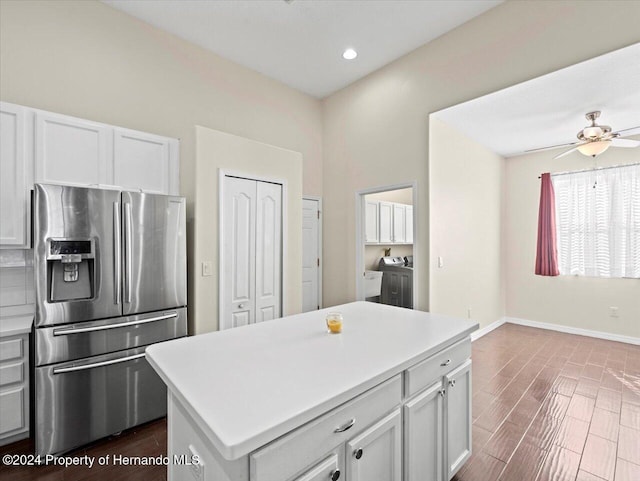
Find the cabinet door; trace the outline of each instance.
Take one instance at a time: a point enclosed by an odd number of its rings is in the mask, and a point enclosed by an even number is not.
[[[25,109],[20,106],[4,103],[0,103],[0,223],[0,245],[14,248],[29,247],[30,222],[29,189],[30,179],[25,147]]]
[[[379,239],[379,202],[375,201],[365,201],[365,243],[378,243]]]
[[[393,204],[388,202],[379,202],[379,242],[388,244],[393,242]]]
[[[439,381],[405,404],[404,409],[404,455],[405,481],[442,481],[443,461],[443,444],[442,440],[443,420],[443,397],[444,393],[441,380]]]
[[[393,234],[392,238],[394,243],[405,243],[405,206],[401,204],[393,204]]]
[[[134,190],[140,189],[147,192],[177,195],[179,190],[179,177],[177,157],[177,140],[136,131],[118,128],[114,130],[113,183],[125,189]]]
[[[23,431],[27,428],[25,406],[25,390],[24,386],[19,386],[10,390],[0,392],[0,438],[16,434]]]
[[[409,244],[413,244],[413,206],[409,205],[405,205],[405,242]]]
[[[445,376],[445,387],[446,391],[445,400],[445,435],[447,449],[445,455],[447,474],[447,479],[451,479],[471,455],[471,427],[472,423],[471,414],[471,360],[467,360],[464,364]]]
[[[57,183],[84,186],[102,184],[114,184],[108,168],[112,161],[112,150],[110,141],[112,134],[111,129],[105,125],[61,115],[38,111],[35,115],[35,181],[45,183]]]
[[[335,453],[300,476],[296,477],[294,481],[337,481],[344,478],[339,467],[337,454]]]
[[[347,480],[352,481],[401,481],[402,471],[401,463],[402,459],[401,416],[400,409],[398,409],[347,443],[346,461],[347,469]]]

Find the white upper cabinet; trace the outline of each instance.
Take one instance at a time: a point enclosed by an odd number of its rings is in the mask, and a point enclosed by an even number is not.
[[[393,207],[394,212],[393,215],[393,243],[405,243],[405,230],[406,226],[405,217],[405,205],[401,204],[394,204]]]
[[[379,243],[389,244],[393,242],[393,203],[380,201],[379,204]]]
[[[380,201],[366,200],[364,208],[365,213],[364,238],[366,244],[413,244],[413,206],[399,203]]]
[[[379,201],[365,201],[365,243],[379,243]]]
[[[32,171],[29,167],[25,145],[26,141],[26,113],[24,107],[0,102],[0,226],[0,246],[10,248],[28,248],[30,242],[29,235],[30,201],[29,186],[31,182]]]
[[[408,245],[413,243],[413,205],[405,205],[405,241]]]
[[[0,248],[30,248],[30,191],[35,183],[50,183],[80,186],[108,186],[122,189],[175,195],[179,195],[179,144],[178,140],[59,114],[39,110],[0,101],[0,184],[1,194],[0,217]]]
[[[109,174],[109,164],[112,159],[112,130],[105,125],[71,117],[46,112],[36,111],[35,116],[35,183],[59,183],[83,186],[102,184],[112,184]]]
[[[178,140],[126,129],[116,128],[114,132],[113,143],[114,149],[113,162],[112,183],[127,189],[140,189],[146,192],[169,193],[176,195],[179,191],[177,158]]]

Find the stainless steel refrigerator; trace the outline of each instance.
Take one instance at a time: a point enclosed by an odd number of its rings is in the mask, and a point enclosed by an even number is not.
[[[145,346],[183,336],[187,333],[186,282],[185,198],[179,197],[112,190],[38,184],[35,188],[34,215],[34,235],[36,294],[36,312],[33,333],[33,398],[35,446],[36,454],[58,454],[166,414],[166,387],[145,359]]]

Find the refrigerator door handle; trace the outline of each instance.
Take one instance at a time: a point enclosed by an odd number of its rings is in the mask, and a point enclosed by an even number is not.
[[[53,332],[53,336],[63,336],[83,333],[107,330],[149,323],[178,317],[178,313],[166,314],[168,315],[157,316],[150,318],[133,321],[109,324],[102,325],[83,328],[77,328],[55,329]]]
[[[61,374],[66,373],[86,370],[120,363],[129,361],[144,357],[146,353],[142,353],[133,355],[100,362],[93,363],[84,365],[73,366],[65,368],[53,368],[53,374]]]
[[[124,252],[125,263],[124,264],[124,303],[131,303],[131,298],[132,260],[131,261],[132,242],[131,204],[127,202],[123,204],[124,208]]]
[[[114,304],[121,304],[122,284],[122,257],[121,244],[122,243],[121,236],[121,225],[120,202],[113,202],[113,209],[114,231]]]

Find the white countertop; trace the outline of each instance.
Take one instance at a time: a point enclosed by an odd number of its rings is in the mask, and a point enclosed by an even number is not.
[[[0,318],[0,337],[6,337],[28,333],[30,333],[33,322],[34,316],[32,315],[23,315],[9,316]]]
[[[155,344],[147,349],[147,358],[177,398],[222,455],[229,460],[237,459],[297,427],[334,408],[421,360],[466,337],[478,328],[477,322],[367,302],[357,302],[248,326]],[[331,311],[343,312],[344,327],[342,334],[328,334],[324,317]]]

